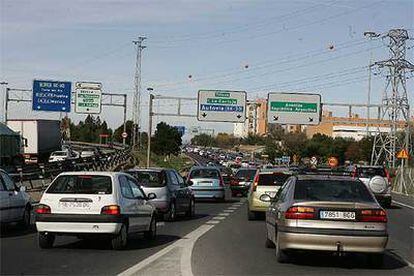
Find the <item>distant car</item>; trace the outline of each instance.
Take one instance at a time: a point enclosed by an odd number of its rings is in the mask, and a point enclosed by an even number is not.
[[[292,253],[297,250],[306,250],[323,252],[348,253],[366,253],[372,266],[376,268],[382,267],[383,255],[388,240],[387,225],[387,216],[385,211],[377,202],[372,194],[362,182],[349,176],[317,175],[299,175],[290,177],[279,190],[276,196],[272,198],[266,194],[261,195],[261,200],[271,203],[266,213],[266,246],[276,248],[276,257],[278,262],[286,262],[293,257]]]
[[[10,176],[4,171],[0,169],[0,220],[1,224],[16,222],[18,222],[22,227],[26,227],[30,226],[30,219],[31,211],[32,207],[30,201],[30,197],[25,191],[25,186],[18,187],[14,182]]]
[[[137,168],[139,169],[131,169],[126,172],[134,177],[135,177],[145,193],[155,193],[157,197],[150,202],[156,207],[159,214],[163,215],[165,220],[171,221],[175,220],[178,214],[184,214],[188,217],[193,217],[195,213],[195,200],[193,192],[178,172],[172,169],[160,168],[153,168],[143,169]]]
[[[132,233],[143,232],[145,237],[149,239],[154,239],[156,234],[156,208],[148,201],[157,198],[154,193],[145,194],[139,185],[136,179],[128,174],[116,172],[66,172],[58,175],[48,187],[43,194],[39,204],[35,210],[36,214],[36,227],[38,231],[38,243],[41,248],[49,248],[53,246],[56,236],[63,235],[72,235],[81,238],[92,236],[105,236],[109,238],[113,249],[122,249],[127,245],[128,235]]]
[[[360,180],[369,188],[376,198],[384,207],[389,208],[392,202],[391,189],[391,180],[390,176],[385,168],[381,166],[364,166],[356,165],[353,171],[354,177],[356,177]]]
[[[75,152],[71,151],[56,151],[52,152],[49,158],[49,163],[56,162],[61,162],[67,160],[74,159],[78,158],[78,156]]]
[[[96,150],[90,149],[86,150],[82,150],[80,153],[80,157],[83,158],[87,158],[94,157],[96,152],[94,151]]]
[[[263,202],[260,198],[263,194],[267,194],[271,197],[275,196],[275,195],[279,189],[284,183],[293,173],[287,169],[272,169],[266,170],[264,169],[257,172],[252,184],[249,189],[248,196],[248,202],[247,215],[249,220],[253,220],[257,218],[259,213],[264,214],[267,210],[269,203],[267,202]]]
[[[248,192],[249,188],[253,181],[256,174],[257,170],[256,168],[239,168],[241,169],[237,170],[231,182],[231,186],[232,195],[235,196],[239,195],[246,196]]]
[[[211,199],[224,201],[226,198],[227,189],[219,169],[216,167],[211,167],[193,166],[188,175],[188,181],[191,186],[190,187],[194,193],[195,199]]]

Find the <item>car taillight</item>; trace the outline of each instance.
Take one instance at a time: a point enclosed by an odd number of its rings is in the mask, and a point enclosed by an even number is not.
[[[290,207],[285,213],[285,218],[288,219],[313,219],[316,217],[315,214],[315,209],[311,207],[293,206],[295,207]]]
[[[35,212],[38,214],[49,214],[51,213],[51,209],[48,205],[42,204],[40,204],[36,207]]]
[[[114,215],[120,215],[120,207],[117,205],[107,205],[109,206],[104,206],[101,210],[101,214]]]
[[[252,191],[254,191],[252,192],[256,191],[258,185],[259,179],[259,174],[257,173],[254,178],[253,183]]]
[[[385,211],[380,209],[374,209],[372,210],[362,210],[361,212],[360,221],[365,222],[387,222],[387,216]]]

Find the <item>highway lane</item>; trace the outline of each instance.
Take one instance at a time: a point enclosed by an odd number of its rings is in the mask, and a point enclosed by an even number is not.
[[[1,274],[47,274],[51,275],[60,274],[83,274],[117,274],[161,250],[167,246],[183,237],[219,213],[224,209],[230,206],[234,202],[221,203],[203,202],[196,205],[196,217],[193,219],[187,219],[183,218],[175,222],[163,222],[159,223],[158,236],[156,240],[152,242],[144,240],[141,235],[131,238],[127,249],[122,251],[114,251],[109,248],[108,243],[101,241],[85,241],[70,237],[58,237],[55,247],[49,250],[42,250],[37,247],[37,237],[35,231],[21,231],[12,226],[2,230],[0,243],[1,251]]]
[[[280,264],[276,261],[274,249],[265,249],[265,225],[263,220],[247,221],[246,204],[241,208],[201,237],[194,246],[192,256],[192,268],[194,275],[322,275],[326,274],[345,275],[414,275],[414,270],[403,259],[412,260],[413,232],[410,228],[413,221],[414,213],[412,209],[395,207],[388,210],[390,239],[383,268],[373,269],[366,264],[365,255],[349,255],[341,258],[324,254],[313,254],[305,253],[297,255],[297,260],[287,264]]]

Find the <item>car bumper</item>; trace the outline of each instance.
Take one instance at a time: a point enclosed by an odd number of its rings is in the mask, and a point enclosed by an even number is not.
[[[250,186],[230,186],[231,191],[234,193],[246,193],[248,191],[249,187]]]
[[[283,232],[279,231],[278,235],[280,235],[279,240],[281,249],[311,250],[319,251],[346,252],[378,253],[384,252],[388,239],[388,235],[380,236],[363,236],[341,235],[331,235],[300,233]]]
[[[193,189],[195,199],[224,199],[225,197],[225,192],[224,188],[217,188],[215,189]]]
[[[119,232],[123,223],[93,223],[71,222],[36,222],[37,231],[42,232],[64,233],[69,234],[71,233],[76,234],[85,234],[83,233],[92,234],[115,234]]]

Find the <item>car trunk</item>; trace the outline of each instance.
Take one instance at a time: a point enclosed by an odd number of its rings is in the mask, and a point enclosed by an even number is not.
[[[45,194],[42,199],[42,203],[47,205],[51,207],[51,213],[62,214],[100,214],[102,207],[113,204],[113,199],[112,195],[78,194]]]

